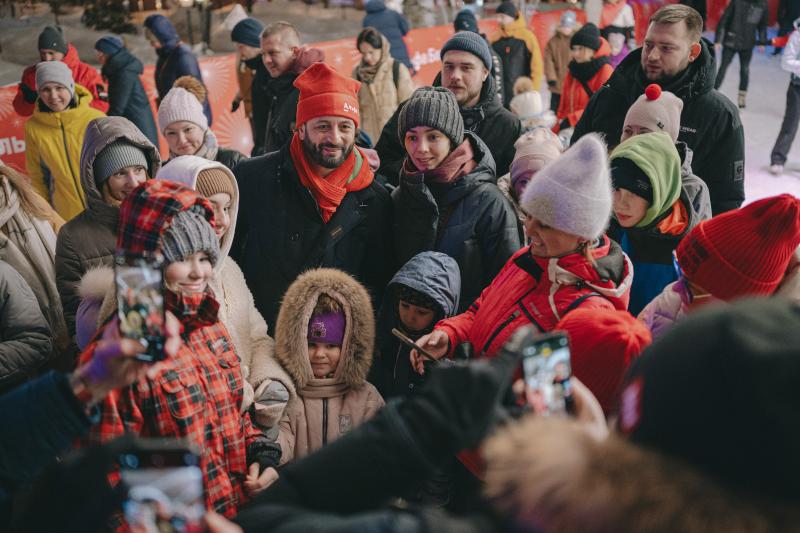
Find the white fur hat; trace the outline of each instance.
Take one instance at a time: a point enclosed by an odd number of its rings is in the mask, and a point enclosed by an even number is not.
[[[186,121],[194,123],[204,131],[208,130],[208,120],[203,111],[203,106],[195,96],[187,90],[180,87],[173,87],[162,100],[158,109],[158,122],[159,128],[162,133],[170,124],[180,121]]]
[[[570,234],[591,240],[600,237],[607,227],[612,211],[612,187],[606,146],[598,135],[590,134],[583,137],[560,156],[537,173],[535,178],[529,183],[522,195],[521,206],[524,212],[545,224]]]

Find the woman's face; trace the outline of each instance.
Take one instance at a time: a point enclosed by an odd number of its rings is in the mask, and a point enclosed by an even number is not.
[[[562,256],[577,249],[583,240],[579,237],[562,231],[544,224],[534,217],[527,216],[524,223],[526,235],[531,239],[531,252],[533,256],[546,258]]]
[[[72,96],[67,88],[60,84],[51,82],[52,83],[47,83],[39,89],[39,96],[40,98],[48,108],[54,112],[59,112],[63,111],[69,106]]]
[[[592,60],[593,56],[594,58],[595,51],[590,48],[583,46],[579,45],[571,46],[571,58],[577,63],[586,63]]]
[[[223,237],[230,227],[231,222],[229,213],[231,206],[231,196],[227,193],[217,193],[208,197],[213,209],[215,218],[215,233],[220,240]]]
[[[147,169],[140,165],[134,165],[125,167],[119,170],[108,178],[104,186],[103,190],[105,198],[109,203],[118,204],[122,202],[136,187],[148,179]]]
[[[205,136],[205,132],[198,125],[188,121],[177,121],[167,126],[164,131],[164,135],[167,141],[170,152],[176,155],[192,155],[196,154],[202,145]]]
[[[422,172],[437,168],[440,164],[449,154],[451,150],[451,142],[443,133],[438,130],[424,126],[419,126],[406,132],[404,142],[405,148],[412,162],[417,169]]]
[[[358,48],[362,56],[362,59],[365,65],[370,66],[374,66],[380,61],[381,57],[381,48],[375,48],[367,42],[362,42]]]
[[[643,219],[649,207],[649,203],[643,198],[625,189],[620,188],[615,190],[613,196],[613,205],[614,215],[621,227],[625,228],[629,228],[633,227]]]
[[[186,294],[201,293],[205,291],[213,275],[213,266],[207,253],[202,251],[189,256],[183,261],[177,261],[169,264],[166,268],[165,272],[166,284],[169,289],[179,294]]]

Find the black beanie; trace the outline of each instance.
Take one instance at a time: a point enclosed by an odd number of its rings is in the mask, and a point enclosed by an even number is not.
[[[625,189],[648,201],[649,205],[653,203],[653,188],[649,177],[642,169],[631,160],[622,156],[611,161],[611,176],[614,189]]]
[[[464,9],[456,15],[454,22],[454,28],[456,32],[463,31],[468,31],[476,33],[479,33],[479,29],[476,17],[473,12],[468,9]]]
[[[501,3],[498,7],[496,11],[497,14],[504,14],[509,16],[515,19],[519,16],[519,11],[513,1],[507,0]]]
[[[61,30],[59,27],[51,26],[46,26],[40,34],[38,40],[38,49],[41,50],[45,49],[54,50],[63,54],[67,54],[68,48],[67,43]]]
[[[770,499],[796,500],[800,495],[800,426],[796,422],[800,400],[800,306],[788,300],[774,297],[742,301],[697,311],[675,326],[646,350],[632,365],[622,390],[619,428],[635,443],[687,462],[726,486]]]
[[[570,46],[574,46],[578,45],[586,47],[596,51],[600,49],[601,43],[600,32],[596,25],[592,23],[587,23],[576,32],[573,35],[570,42]]]

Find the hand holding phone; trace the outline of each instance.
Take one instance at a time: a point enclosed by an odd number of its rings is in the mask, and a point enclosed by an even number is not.
[[[535,337],[522,347],[522,361],[524,380],[524,394],[526,402],[532,407],[537,414],[552,415],[565,415],[572,407],[572,394],[570,353],[568,339],[565,333],[556,332]]]
[[[144,346],[145,350],[136,357],[147,362],[155,362],[165,359],[164,346],[166,341],[165,328],[164,284],[163,273],[163,257],[159,254],[138,254],[118,253],[115,259],[115,275],[117,299],[117,315],[119,319],[120,332],[123,337],[135,340]]]
[[[443,331],[434,329],[431,333],[423,336],[414,343],[410,355],[410,361],[413,368],[421,375],[425,373],[424,365],[425,357],[420,350],[424,350],[426,354],[436,360],[440,360],[446,355],[449,350],[449,337]]]

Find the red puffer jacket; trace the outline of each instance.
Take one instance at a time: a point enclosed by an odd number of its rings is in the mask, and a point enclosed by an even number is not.
[[[478,358],[495,356],[516,329],[532,322],[543,332],[551,331],[563,315],[575,308],[614,308],[623,310],[627,308],[633,273],[632,264],[617,243],[603,235],[599,246],[591,251],[596,264],[592,265],[582,254],[574,253],[558,258],[538,258],[531,255],[529,245],[513,255],[492,282],[466,312],[438,323],[436,328],[446,332],[450,340],[451,351],[462,342],[470,342]]]
[[[515,253],[481,295],[464,313],[439,322],[435,327],[446,332],[450,341],[451,353],[462,342],[471,342],[477,358],[494,357],[502,346],[518,328],[533,322],[543,333],[553,330],[560,318],[576,308],[608,308],[625,310],[628,304],[633,275],[632,263],[618,244],[604,235],[597,247],[592,250],[593,266],[581,253],[574,253],[558,258],[546,258],[532,257],[529,245]],[[467,449],[458,455],[459,460],[477,477],[482,478],[485,466],[479,452]]]
[[[75,83],[87,89],[92,95],[93,99],[90,106],[105,113],[109,108],[107,89],[106,85],[97,69],[81,61],[77,51],[72,44],[68,44],[68,50],[62,61],[71,69]],[[24,71],[13,102],[13,107],[18,114],[25,117],[32,115],[37,96],[37,91],[35,79],[36,64],[27,67]]]

